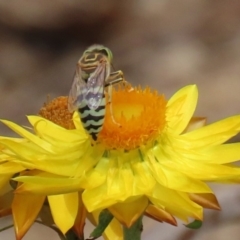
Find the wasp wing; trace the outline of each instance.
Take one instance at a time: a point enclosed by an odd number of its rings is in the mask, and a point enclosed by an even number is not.
[[[81,103],[84,99],[87,92],[87,88],[86,83],[82,78],[81,75],[81,71],[80,66],[76,71],[71,88],[69,93],[68,100],[68,109],[71,113],[72,112],[78,109]]]
[[[110,66],[109,61],[108,61],[104,59],[100,61],[99,64],[96,69],[90,76],[87,82],[87,92],[85,96],[86,101],[89,108],[94,110],[94,109],[98,108],[98,107],[100,104],[104,95],[105,81],[108,78],[110,74]]]

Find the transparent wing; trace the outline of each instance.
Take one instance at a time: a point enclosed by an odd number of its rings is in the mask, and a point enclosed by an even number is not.
[[[105,80],[109,77],[110,73],[110,65],[108,61],[107,60],[103,60],[99,62],[99,64],[96,69],[90,76],[87,82],[87,92],[85,96],[85,98],[87,102],[88,107],[91,109],[96,109],[100,104],[102,100],[104,93],[105,84]]]
[[[75,73],[72,85],[69,93],[68,100],[68,109],[71,113],[72,112],[78,109],[81,103],[84,99],[87,92],[87,87],[85,82],[81,77],[81,70],[82,69],[78,68]]]

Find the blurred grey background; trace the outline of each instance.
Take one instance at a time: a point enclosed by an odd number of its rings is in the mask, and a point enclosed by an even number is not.
[[[116,70],[121,69],[125,74],[126,79],[134,85],[148,85],[169,97],[180,88],[188,84],[197,84],[199,91],[199,100],[196,115],[208,116],[208,122],[212,122],[231,115],[240,113],[240,1],[208,0],[124,0],[120,1],[112,0],[53,0],[49,1],[43,0],[17,0],[5,1],[1,0],[0,5],[0,118],[8,119],[21,124],[27,124],[26,115],[37,113],[49,94],[51,98],[61,95],[67,95],[70,89],[76,64],[85,49],[95,43],[103,44],[112,50],[114,57],[113,64]],[[240,231],[240,187],[222,188],[215,187],[221,197],[223,210],[221,214],[212,211],[206,214],[206,221],[210,227],[203,228],[196,232],[188,231],[183,228],[166,227],[155,228],[156,236],[149,239],[157,239],[161,235],[163,240],[178,239],[225,239],[229,236],[228,229],[231,233],[231,239],[237,239]],[[0,128],[0,134],[12,134],[1,123]],[[226,228],[235,226],[234,230],[227,228],[227,233],[222,233]]]

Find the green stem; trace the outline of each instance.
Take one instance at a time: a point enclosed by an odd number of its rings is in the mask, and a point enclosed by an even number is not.
[[[123,228],[124,240],[140,240],[141,238],[141,233],[143,229],[142,220],[142,216],[129,228],[128,228],[125,226],[123,226]]]
[[[66,240],[80,240],[72,230],[69,230],[66,234]]]

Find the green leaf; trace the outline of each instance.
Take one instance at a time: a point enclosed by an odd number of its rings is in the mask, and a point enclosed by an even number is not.
[[[142,220],[142,216],[129,228],[128,228],[125,226],[123,226],[123,228],[124,240],[139,240],[141,239],[141,235],[143,228]]]
[[[98,225],[93,231],[90,235],[91,236],[87,239],[91,240],[89,239],[93,240],[101,236],[102,236],[103,233],[106,228],[109,224],[113,218],[113,215],[106,209],[102,211],[99,216],[99,221]]]
[[[188,227],[186,228],[195,229],[199,229],[202,225],[202,221],[198,220],[194,220],[194,221],[184,226]]]

